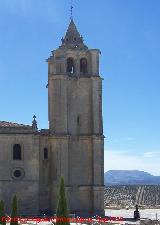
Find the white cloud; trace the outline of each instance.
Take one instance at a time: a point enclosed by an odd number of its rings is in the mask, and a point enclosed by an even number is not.
[[[145,153],[141,154],[135,154],[131,153],[130,155],[129,151],[107,150],[106,149],[104,156],[104,169],[105,171],[112,170],[139,170],[143,171],[148,172],[154,175],[160,175],[160,168],[159,157],[155,156],[151,157],[153,158],[147,157],[146,158]]]
[[[160,151],[151,151],[149,152],[145,152],[144,155],[145,158],[149,158],[160,157]]]
[[[126,140],[129,141],[134,141],[136,139],[132,137],[127,137]]]

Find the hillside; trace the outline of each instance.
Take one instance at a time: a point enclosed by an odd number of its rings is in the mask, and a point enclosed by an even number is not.
[[[160,185],[121,185],[123,186],[117,185],[119,186],[106,186],[105,189],[104,200],[105,206],[114,206],[118,207],[135,206],[136,204],[141,205],[149,206],[154,207],[160,206]]]
[[[160,184],[160,176],[154,176],[148,173],[143,171],[133,170],[110,170],[104,174],[104,179],[105,185],[156,185]]]

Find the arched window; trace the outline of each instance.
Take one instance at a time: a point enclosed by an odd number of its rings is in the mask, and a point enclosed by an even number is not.
[[[14,144],[13,149],[13,160],[21,160],[22,159],[21,146],[20,144]]]
[[[44,148],[44,159],[48,159],[48,149],[46,148]]]
[[[82,58],[80,61],[80,72],[83,73],[87,73],[88,72],[87,65],[87,59],[86,58]]]
[[[74,62],[73,58],[68,58],[67,61],[67,72],[72,73],[74,73]]]

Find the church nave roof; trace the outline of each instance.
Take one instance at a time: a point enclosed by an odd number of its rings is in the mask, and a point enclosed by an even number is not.
[[[26,128],[31,128],[31,126],[29,125],[20,124],[11,122],[4,121],[0,121],[0,127],[16,127],[16,128],[20,127],[23,128],[21,127]]]

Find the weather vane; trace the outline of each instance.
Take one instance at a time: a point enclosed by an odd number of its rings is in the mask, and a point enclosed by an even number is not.
[[[70,15],[70,18],[72,21],[73,17],[73,0],[71,0]]]

